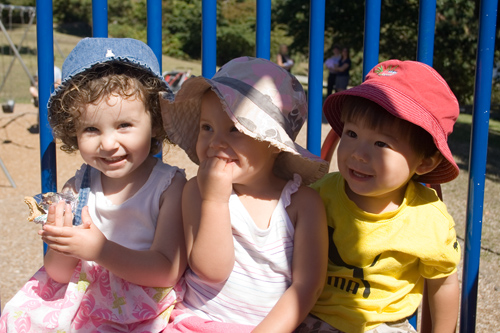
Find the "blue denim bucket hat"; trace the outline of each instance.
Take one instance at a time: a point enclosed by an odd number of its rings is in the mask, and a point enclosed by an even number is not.
[[[62,82],[51,95],[48,104],[49,111],[54,97],[66,89],[69,83],[76,75],[81,74],[99,64],[116,61],[127,62],[134,66],[141,68],[148,72],[153,76],[160,78],[165,85],[166,92],[162,98],[173,98],[173,93],[161,74],[158,61],[154,53],[148,45],[139,40],[128,38],[83,38],[75,47],[64,61],[62,69]]]

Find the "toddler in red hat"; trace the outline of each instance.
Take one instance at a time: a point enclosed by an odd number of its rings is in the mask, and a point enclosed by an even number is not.
[[[459,112],[458,102],[443,78],[432,68],[420,62],[391,60],[381,63],[372,69],[362,84],[349,90],[337,93],[327,98],[322,110],[335,132],[341,137],[337,154],[339,172],[329,174],[312,185],[320,194],[326,207],[329,232],[329,262],[325,287],[311,313],[298,331],[303,332],[322,325],[322,332],[417,332],[406,319],[416,311],[421,301],[425,280],[428,288],[433,330],[437,332],[454,332],[458,315],[459,290],[457,271],[460,253],[452,218],[434,190],[421,183],[439,184],[450,181],[457,177],[459,171],[447,144],[447,137],[451,133]]]

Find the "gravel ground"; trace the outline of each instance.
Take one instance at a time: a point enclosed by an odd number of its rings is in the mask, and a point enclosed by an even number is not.
[[[39,135],[30,133],[29,129],[37,122],[37,109],[29,104],[17,104],[13,114],[0,113],[0,157],[17,187],[12,187],[4,172],[0,171],[0,279],[1,309],[15,293],[42,265],[42,243],[37,233],[40,227],[26,221],[28,210],[23,201],[24,196],[38,194],[41,188],[39,145]],[[500,227],[498,209],[498,195],[500,188],[498,179],[486,181],[485,210],[485,219],[483,223],[483,245],[486,249],[482,251],[480,268],[476,332],[500,332],[500,279],[498,274],[500,251]],[[457,223],[457,233],[463,241],[465,232],[464,226],[467,184],[467,174],[463,171],[460,177],[453,183],[459,185],[447,185],[443,187],[444,199]],[[78,154],[69,155],[58,150],[56,155],[57,163],[57,178],[58,190],[83,162]],[[164,154],[166,162],[185,168],[189,179],[196,173],[196,166],[188,160],[185,154],[176,147],[171,147]],[[298,142],[305,145],[305,130],[299,136]],[[329,125],[323,125],[323,136],[329,129]],[[459,278],[462,275],[460,267]]]

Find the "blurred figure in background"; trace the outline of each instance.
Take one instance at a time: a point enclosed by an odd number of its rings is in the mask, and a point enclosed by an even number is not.
[[[283,44],[281,44],[279,49],[279,53],[277,55],[276,59],[276,63],[281,67],[290,72],[294,64],[294,61],[289,57],[288,53],[288,49],[287,45]]]

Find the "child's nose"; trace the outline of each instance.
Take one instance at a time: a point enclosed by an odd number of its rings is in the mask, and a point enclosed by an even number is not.
[[[367,145],[359,144],[354,147],[353,148],[352,153],[352,157],[357,160],[364,162],[367,162],[369,159],[369,152],[366,146]]]
[[[226,138],[222,135],[218,134],[214,134],[211,140],[210,141],[210,148],[215,149],[223,149],[227,148],[227,143]]]
[[[116,149],[118,145],[118,142],[115,137],[114,134],[103,134],[101,137],[101,149],[108,151]]]

